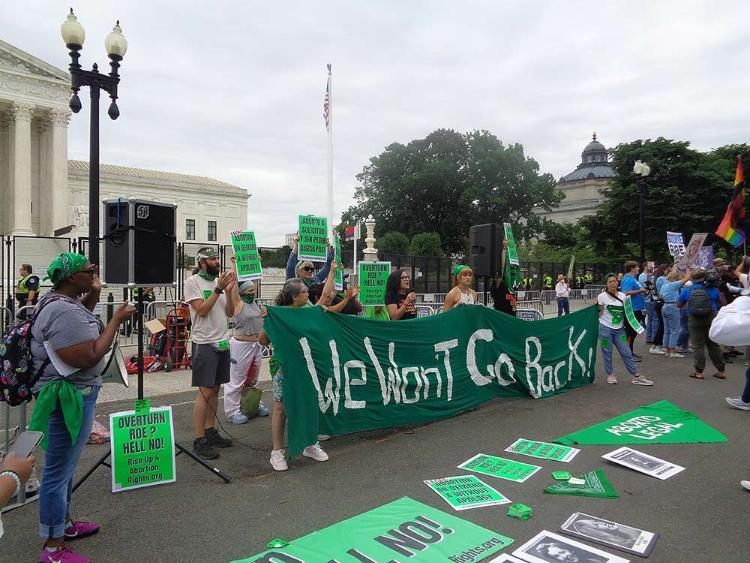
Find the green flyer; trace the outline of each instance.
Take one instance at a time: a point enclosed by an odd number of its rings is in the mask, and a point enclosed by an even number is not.
[[[334,241],[335,243],[335,252],[334,259],[338,264],[338,268],[335,273],[335,288],[338,292],[343,290],[343,265],[341,257],[341,245],[338,236],[336,236]]]
[[[260,257],[258,251],[254,232],[250,231],[241,232],[237,230],[231,234],[231,241],[235,257],[235,264],[238,282],[252,281],[257,280],[262,278],[262,269]]]
[[[400,499],[335,524],[292,541],[285,546],[271,549],[233,563],[279,563],[283,562],[306,563],[350,563],[363,562],[367,563],[409,561],[478,561],[497,553],[514,542],[512,539],[404,496]]]
[[[533,441],[521,438],[517,440],[504,451],[542,459],[564,462],[569,462],[578,454],[580,450],[575,448],[543,442]]]
[[[458,511],[481,507],[506,504],[511,503],[509,499],[473,475],[468,475],[423,481],[427,485],[454,509]]]
[[[327,258],[328,236],[328,225],[327,218],[307,215],[299,215],[298,246],[298,260],[302,261],[307,260],[315,262],[326,262]]]
[[[359,301],[364,306],[385,306],[385,290],[388,277],[391,271],[391,262],[365,262],[363,261],[359,263],[359,280],[360,288]]]
[[[512,228],[510,223],[504,223],[504,232],[505,238],[508,242],[508,249],[507,256],[510,264],[518,266],[520,263],[516,244],[513,233]]]
[[[559,483],[549,486],[544,489],[544,493],[552,494],[582,496],[600,498],[618,498],[619,496],[617,492],[608,480],[602,470],[595,470],[579,476],[579,478],[583,479],[587,482],[582,485],[572,485],[568,483]]]
[[[540,467],[480,453],[458,466],[458,468],[492,476],[516,482],[523,483],[542,468]]]
[[[176,481],[174,433],[171,406],[165,406],[147,410],[110,413],[111,452],[112,464],[112,491],[117,492]]]

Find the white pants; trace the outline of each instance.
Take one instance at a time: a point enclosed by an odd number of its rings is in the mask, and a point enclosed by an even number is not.
[[[248,386],[257,386],[262,355],[262,346],[257,342],[247,342],[231,338],[230,343],[230,382],[224,385],[224,412],[228,418],[240,413],[240,400],[243,387]]]

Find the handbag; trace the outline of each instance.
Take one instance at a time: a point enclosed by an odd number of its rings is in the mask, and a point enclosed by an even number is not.
[[[241,392],[240,403],[240,412],[249,418],[255,417],[261,400],[262,392],[260,389],[250,386],[244,386]]]

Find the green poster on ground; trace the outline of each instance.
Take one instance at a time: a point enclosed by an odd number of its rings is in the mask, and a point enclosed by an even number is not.
[[[171,406],[165,406],[147,410],[110,413],[111,456],[112,460],[112,491],[116,492],[166,483],[174,482],[176,478],[174,435]]]
[[[457,467],[459,468],[516,482],[523,483],[534,474],[541,469],[541,467],[485,454],[478,454]]]
[[[514,237],[511,224],[509,223],[504,223],[504,230],[505,238],[508,242],[508,248],[507,257],[510,264],[516,266],[520,265],[519,257],[518,255],[516,243]]]
[[[250,231],[236,231],[231,233],[231,241],[235,257],[235,264],[238,282],[251,281],[257,280],[262,278],[262,267],[260,257],[258,251],[254,232]]]
[[[456,415],[496,397],[507,396],[545,397],[594,382],[598,333],[597,308],[592,306],[565,316],[529,323],[486,307],[457,307],[441,315],[396,322],[383,322],[355,316],[327,313],[322,307],[294,308],[269,306],[264,328],[271,340],[284,377],[283,389],[289,439],[289,454],[292,458],[317,440],[317,433],[338,434],[428,422]]]
[[[727,437],[701,420],[694,414],[680,408],[668,401],[664,400],[640,408],[611,419],[554,440],[555,442],[563,444],[598,444],[603,445],[616,444],[683,443],[708,443],[727,442]]]
[[[343,266],[341,256],[341,246],[339,238],[336,235],[335,242],[335,252],[334,259],[338,264],[339,266],[335,273],[335,288],[338,292],[343,290]]]
[[[522,438],[517,440],[504,451],[542,459],[552,460],[564,462],[569,462],[579,453],[579,449],[544,442],[532,441]]]
[[[298,229],[298,261],[307,260],[315,262],[326,262],[327,258],[328,236],[328,229],[327,218],[308,215],[300,215]]]
[[[582,496],[600,498],[620,498],[617,492],[608,480],[602,470],[596,470],[583,474],[578,477],[586,481],[584,485],[574,485],[567,483],[559,483],[549,486],[544,489],[544,493],[552,494]]]
[[[282,548],[275,548],[232,563],[372,563],[406,561],[410,560],[426,562],[451,561],[477,562],[498,552],[513,543],[512,539],[404,496],[400,499],[292,541]]]
[[[359,264],[359,277],[358,277],[360,288],[359,301],[364,306],[385,306],[385,290],[388,277],[391,271],[391,262],[369,262],[361,261]]]
[[[505,504],[511,503],[509,499],[473,475],[450,477],[432,480],[423,481],[427,485],[453,508],[458,511],[481,507]]]

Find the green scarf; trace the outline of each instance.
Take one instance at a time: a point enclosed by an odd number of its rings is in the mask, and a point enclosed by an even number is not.
[[[202,278],[210,282],[215,280],[218,276],[216,274],[212,274],[203,269],[199,269],[197,273]]]
[[[46,450],[49,419],[56,409],[59,401],[66,427],[71,437],[71,445],[76,443],[82,425],[83,413],[83,396],[80,390],[64,379],[58,379],[44,384],[37,398],[28,430],[40,431],[45,434],[39,446]]]

